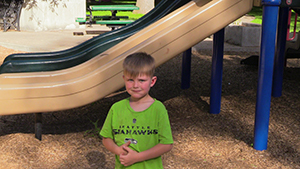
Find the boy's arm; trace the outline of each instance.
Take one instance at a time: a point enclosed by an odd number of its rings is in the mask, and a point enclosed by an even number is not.
[[[133,150],[132,150],[127,146],[122,146],[125,151],[129,153],[126,155],[120,155],[120,161],[124,166],[128,166],[133,164],[139,162],[147,160],[158,157],[171,150],[173,146],[173,144],[158,144],[153,147],[145,151],[139,153]]]
[[[115,143],[111,138],[104,138],[104,136],[102,142],[103,144],[106,148],[108,150],[116,155],[120,155],[119,156],[123,154],[123,155],[127,154],[127,150],[126,152],[122,147],[124,146],[128,147],[131,142],[129,141],[121,146],[120,147],[116,144]]]

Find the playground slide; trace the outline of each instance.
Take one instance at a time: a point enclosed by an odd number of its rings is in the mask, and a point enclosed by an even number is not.
[[[122,62],[127,55],[135,52],[142,51],[149,53],[155,58],[158,66],[201,41],[201,40],[223,28],[227,25],[250,11],[252,7],[252,0],[199,0],[197,1],[192,1],[158,21],[152,24],[130,37],[95,57],[79,65],[67,69],[45,72],[18,73],[4,74],[0,74],[0,115],[43,112],[55,111],[73,108],[88,104],[102,98],[107,95],[123,87],[122,70]]]
[[[87,41],[81,44],[66,50],[59,51],[55,52],[31,53],[17,54],[13,54],[6,57],[3,63],[0,67],[0,73],[10,73],[33,72],[39,72],[59,70],[69,68],[80,64],[94,57],[134,34],[144,28],[158,20],[187,3],[191,0],[162,0],[154,9],[149,12],[144,16],[136,21],[126,26],[119,29],[102,34]]]

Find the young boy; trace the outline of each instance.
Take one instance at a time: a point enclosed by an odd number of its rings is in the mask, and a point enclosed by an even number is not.
[[[158,77],[154,76],[155,68],[155,63],[154,58],[147,54],[142,52],[132,54],[126,57],[123,64],[123,77],[126,89],[130,96],[129,98],[119,101],[112,106],[108,114],[100,134],[103,138],[103,144],[107,149],[116,155],[115,168],[156,169],[163,169],[161,155],[171,150],[173,145],[173,141],[171,129],[167,111],[164,105],[159,101],[153,98],[149,94],[149,90],[155,83]]]

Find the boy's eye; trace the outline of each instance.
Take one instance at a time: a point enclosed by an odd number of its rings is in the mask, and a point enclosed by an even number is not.
[[[141,79],[138,81],[143,82],[147,80]]]

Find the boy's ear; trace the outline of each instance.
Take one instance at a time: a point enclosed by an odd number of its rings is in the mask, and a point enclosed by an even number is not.
[[[153,87],[157,80],[157,77],[155,76],[153,76],[151,80],[151,85],[149,86]]]

